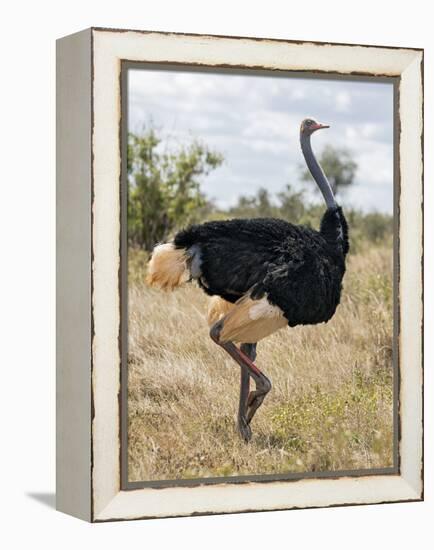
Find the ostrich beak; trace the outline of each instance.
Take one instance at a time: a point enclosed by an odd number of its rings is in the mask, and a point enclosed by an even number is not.
[[[320,123],[319,123],[314,126],[311,126],[311,129],[316,130],[328,128],[331,126],[327,125]]]

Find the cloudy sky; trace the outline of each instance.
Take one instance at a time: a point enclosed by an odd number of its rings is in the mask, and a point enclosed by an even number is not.
[[[314,151],[319,155],[326,144],[350,149],[358,165],[357,178],[353,188],[339,199],[342,204],[359,207],[366,211],[375,210],[392,213],[393,202],[393,89],[391,84],[352,81],[187,72],[135,70],[129,70],[129,131],[139,131],[151,121],[175,142],[198,138],[225,156],[224,164],[209,175],[203,182],[203,190],[222,207],[234,204],[240,194],[254,194],[258,188],[264,187],[274,194],[290,183],[297,187],[299,167],[303,160],[299,144],[299,124],[307,115],[330,125],[330,129],[317,132],[312,139]]]

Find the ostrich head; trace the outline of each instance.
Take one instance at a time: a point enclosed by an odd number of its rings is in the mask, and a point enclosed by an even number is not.
[[[310,136],[315,131],[320,129],[329,128],[329,125],[322,124],[316,121],[315,119],[311,118],[306,118],[301,122],[300,133],[306,135]]]

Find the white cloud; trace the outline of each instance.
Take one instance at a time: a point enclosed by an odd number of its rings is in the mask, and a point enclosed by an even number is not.
[[[350,110],[351,102],[351,96],[349,92],[347,91],[341,91],[336,94],[335,100],[336,98],[336,107],[339,112],[347,112]]]

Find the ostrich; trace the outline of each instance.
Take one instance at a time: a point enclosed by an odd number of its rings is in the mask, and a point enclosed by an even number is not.
[[[340,300],[346,255],[349,249],[347,223],[341,208],[336,202],[330,185],[311,148],[311,135],[317,130],[330,127],[308,118],[302,121],[300,129],[300,144],[307,166],[324,198],[327,208],[322,218],[319,231],[274,218],[236,219],[224,221],[213,221],[191,226],[177,233],[172,242],[158,245],[154,248],[148,267],[147,282],[152,286],[166,290],[171,290],[194,279],[211,298],[208,316],[211,339],[230,355],[241,368],[241,377],[237,427],[242,438],[247,442],[252,436],[250,422],[271,388],[271,381],[255,364],[257,342],[285,326],[307,325],[327,322],[334,314]],[[250,377],[255,383],[255,389],[250,392]]]

